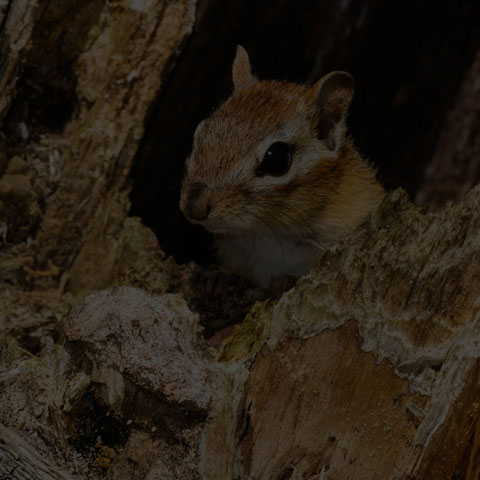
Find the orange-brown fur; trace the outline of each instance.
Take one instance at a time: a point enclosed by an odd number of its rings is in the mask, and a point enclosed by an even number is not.
[[[199,126],[195,135],[193,152],[187,163],[180,206],[188,216],[216,234],[219,254],[225,264],[250,275],[262,286],[266,286],[273,277],[284,274],[299,275],[309,270],[318,252],[318,247],[323,247],[354,229],[381,201],[384,191],[377,181],[373,170],[357,151],[345,132],[345,117],[353,92],[353,81],[348,74],[336,72],[325,77],[312,87],[274,81],[258,81],[251,74],[247,53],[239,48],[233,71],[235,90],[233,95]],[[290,170],[282,176],[259,175],[257,169],[269,144],[281,141],[289,146],[292,158]],[[193,196],[193,185],[200,186]],[[326,133],[321,130],[322,121],[326,128]]]

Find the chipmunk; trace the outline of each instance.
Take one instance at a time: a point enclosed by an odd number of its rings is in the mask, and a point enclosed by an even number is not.
[[[233,271],[249,276],[261,288],[268,288],[271,280],[285,275],[299,277],[309,272],[321,250],[350,232],[362,222],[368,214],[376,210],[384,195],[384,190],[376,179],[374,170],[358,152],[346,132],[345,118],[354,93],[354,80],[349,73],[338,71],[329,73],[310,87],[298,84],[275,81],[259,81],[252,73],[248,55],[243,47],[238,46],[232,69],[234,93],[208,118],[199,123],[194,134],[193,151],[187,159],[181,193],[180,208],[189,221],[202,226],[214,234],[218,255],[225,266]]]

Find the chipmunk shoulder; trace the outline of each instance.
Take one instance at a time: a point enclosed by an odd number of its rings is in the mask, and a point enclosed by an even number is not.
[[[349,73],[336,71],[324,76],[312,86],[274,81],[260,81],[252,73],[248,53],[239,45],[233,65],[234,93],[210,117],[200,123],[195,131],[192,154],[187,158],[179,207],[191,222],[201,225],[214,234],[219,257],[227,268],[250,277],[262,288],[266,288],[273,278],[285,275],[300,276],[310,271],[322,249],[345,236],[363,222],[366,216],[376,210],[385,193],[376,178],[374,169],[359,153],[347,134],[345,121],[354,91],[354,81]]]

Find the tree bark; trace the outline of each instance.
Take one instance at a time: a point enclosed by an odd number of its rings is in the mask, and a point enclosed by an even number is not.
[[[403,194],[397,192],[383,204],[377,216],[349,240],[345,248],[327,252],[320,260],[317,268],[274,306],[263,331],[266,341],[258,351],[250,371],[241,417],[244,421],[244,430],[238,453],[242,475],[257,478],[391,478],[465,478],[468,465],[475,465],[478,473],[478,446],[472,447],[476,426],[479,421],[478,394],[480,332],[478,290],[480,245],[478,207],[480,189],[476,188],[463,204],[445,210],[439,216],[425,215],[407,203]],[[227,345],[224,355],[230,359]]]
[[[208,350],[201,336],[198,319],[177,294],[150,295],[131,287],[116,288],[90,295],[65,318],[66,344],[43,349],[40,358],[27,358],[12,337],[3,342],[2,422],[18,422],[19,397],[27,432],[40,430],[50,445],[62,446],[65,456],[84,455],[70,471],[77,476],[83,467],[91,478],[242,478],[404,479],[473,478],[478,474],[479,372],[480,323],[478,302],[480,243],[480,188],[475,189],[458,205],[433,216],[411,205],[400,191],[387,198],[377,214],[349,238],[345,245],[325,252],[315,269],[277,302],[258,303],[218,354]]]
[[[152,2],[116,2],[110,5],[95,1],[75,4],[71,13],[71,2],[23,2],[15,0],[5,12],[2,57],[6,65],[0,82],[8,86],[2,96],[2,112],[10,111],[3,125],[7,135],[7,154],[13,159],[18,150],[25,164],[11,166],[2,179],[6,238],[8,244],[15,244],[16,256],[35,257],[35,262],[29,267],[48,271],[48,260],[61,270],[68,270],[72,290],[79,291],[88,284],[90,290],[109,282],[98,268],[99,261],[105,263],[129,209],[127,181],[132,160],[142,134],[146,115],[182,43],[192,28],[195,4],[194,0],[169,3],[160,0]],[[58,113],[55,95],[64,95],[63,123],[52,127]],[[45,74],[45,63],[50,61],[66,70]],[[45,42],[43,33],[54,24],[51,36]],[[31,99],[38,109],[33,111],[24,105]],[[27,245],[19,245],[29,236],[34,241]],[[41,277],[41,283],[46,284],[47,277]]]
[[[35,450],[17,435],[0,424],[0,479],[5,480],[68,480],[72,477],[58,471],[52,466],[45,462],[35,451]]]
[[[153,232],[128,215],[131,166],[151,111],[166,105],[164,121],[183,108],[189,117],[197,103],[184,100],[193,95],[168,75],[193,27],[195,0],[153,0],[68,2],[0,0],[0,121],[0,407],[0,476],[12,468],[18,478],[127,479],[373,479],[475,479],[480,475],[480,305],[480,187],[473,188],[461,202],[434,215],[412,205],[400,189],[388,195],[378,212],[341,244],[323,253],[315,269],[279,299],[256,303],[219,351],[207,347],[200,322],[206,315],[218,319],[243,312],[241,282],[212,275],[212,270],[192,263],[180,265],[162,251]],[[457,63],[469,70],[444,125],[443,132],[428,177],[432,183],[446,178],[458,159],[475,172],[478,60],[469,64],[473,43]],[[356,1],[346,7],[332,1],[330,15],[323,20],[329,32],[353,25]],[[457,197],[467,183],[459,176],[445,192],[425,187],[421,196],[439,206],[453,191]],[[213,2],[201,3],[197,26],[214,24]],[[345,38],[341,34],[317,57],[318,65],[329,65],[326,59]],[[192,70],[198,63],[176,70],[191,82],[199,81]],[[162,157],[158,157],[163,169],[181,168]],[[184,54],[198,62],[196,43]],[[233,2],[224,8],[246,14],[241,5]],[[371,16],[365,25],[379,25]],[[427,45],[436,44],[431,33]]]

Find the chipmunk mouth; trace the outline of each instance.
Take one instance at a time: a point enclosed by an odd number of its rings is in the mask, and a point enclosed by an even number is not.
[[[206,219],[201,221],[190,220],[191,222],[201,226],[205,229],[211,233],[215,235],[219,234],[224,235],[233,235],[237,234],[241,232],[246,232],[250,230],[238,220],[234,222],[230,222],[219,216],[213,214]]]
[[[208,231],[214,234],[221,234],[234,233],[236,229],[234,228],[226,222],[219,218],[212,216],[203,221],[194,222],[200,225]]]
[[[198,225],[209,231],[213,233],[217,233],[221,230],[227,230],[224,222],[219,221],[210,214],[203,218],[196,218],[187,211],[183,210],[183,212],[188,221],[194,225]]]

